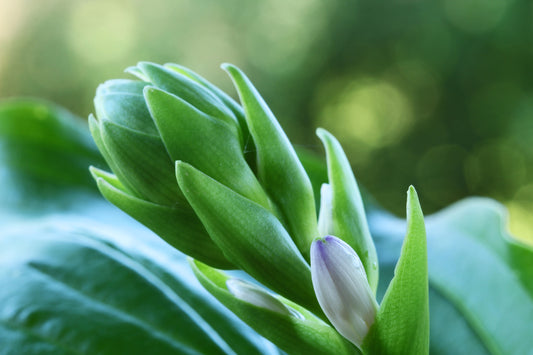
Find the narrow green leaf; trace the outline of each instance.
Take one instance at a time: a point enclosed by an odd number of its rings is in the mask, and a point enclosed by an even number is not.
[[[229,189],[186,163],[178,162],[176,166],[176,174],[180,187],[212,238],[229,260],[271,289],[302,305],[307,307],[318,315],[323,315],[313,291],[309,266],[298,251],[294,243],[277,218],[261,206]]]
[[[272,210],[267,196],[244,159],[240,144],[237,138],[229,128],[227,124],[203,113],[178,97],[152,87],[147,87],[144,92],[149,108],[172,160],[182,160],[188,162],[218,181],[243,195]]]
[[[329,206],[324,207],[329,210],[329,224],[331,229],[327,234],[333,235],[343,240],[353,248],[358,255],[365,269],[370,287],[376,293],[379,276],[377,254],[369,229],[360,192],[348,160],[338,141],[328,132],[322,129],[318,129],[317,134],[323,142],[327,154],[328,176],[332,194]],[[324,213],[321,209],[320,214]]]
[[[166,206],[155,204],[135,197],[119,189],[116,185],[115,180],[109,178],[106,173],[92,167],[91,171],[103,196],[109,201],[147,227],[175,248],[210,265],[220,268],[232,268],[233,266],[224,256],[208,235],[205,229],[190,207]]]
[[[106,150],[112,161],[119,168],[121,181],[127,181],[129,186],[133,186],[139,197],[160,204],[171,206],[177,203],[184,203],[184,198],[175,181],[172,161],[159,137],[149,135],[127,128],[105,119],[101,121],[100,130]]]
[[[411,186],[408,191],[407,204],[407,231],[400,257],[396,266],[394,276],[386,292],[377,315],[375,323],[371,328],[363,344],[363,349],[370,354],[401,355],[405,354],[422,355],[429,353],[429,318],[427,257],[426,234],[423,215],[415,189]]]
[[[224,274],[197,261],[191,261],[191,265],[196,276],[202,285],[223,304],[259,333],[274,343],[287,353],[296,355],[321,354],[325,355],[334,354],[338,355],[359,354],[359,350],[345,339],[331,327],[317,318],[307,310],[281,297],[277,298],[296,313],[292,315],[287,315],[251,304],[234,296],[227,290],[226,281],[230,278]]]
[[[309,261],[309,251],[311,243],[318,235],[317,228],[315,204],[311,183],[291,144],[273,114],[248,78],[237,67],[224,63],[223,68],[231,77],[239,93],[240,99],[245,111],[246,119],[257,149],[258,169],[259,178],[266,190],[283,214],[290,234],[304,257]]]

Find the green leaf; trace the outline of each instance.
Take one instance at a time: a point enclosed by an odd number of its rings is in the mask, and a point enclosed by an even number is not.
[[[428,275],[426,237],[424,219],[415,189],[411,186],[408,191],[407,204],[407,232],[393,278],[386,292],[377,315],[375,323],[371,328],[363,344],[363,349],[370,354],[406,354],[421,355],[429,353],[429,326]]]
[[[163,267],[148,256],[146,248],[141,253],[144,258],[117,248],[107,233],[106,227],[98,224],[91,226],[70,219],[52,217],[25,224],[24,228],[5,229],[0,238],[0,332],[3,353],[19,353],[25,348],[30,353],[46,353],[63,354],[82,353],[115,354],[119,353],[138,354],[227,354],[248,353],[257,354],[272,353],[268,347],[264,350],[229,317],[225,323],[214,323],[225,314],[221,309],[176,271]],[[124,241],[125,236],[113,230],[114,238]],[[231,346],[220,336],[219,331],[231,342]],[[167,257],[164,251],[159,257]],[[145,244],[141,237],[140,244]]]
[[[146,87],[145,96],[151,113],[161,134],[164,143],[173,161],[180,160],[188,162],[223,184],[266,207],[270,208],[270,203],[263,189],[246,163],[239,142],[227,124],[203,113],[178,97],[152,87]]]
[[[298,251],[294,243],[277,218],[261,206],[229,189],[186,163],[178,162],[176,168],[176,173],[179,185],[193,208],[206,228],[213,241],[217,244],[229,260],[269,288],[306,307],[318,315],[323,315],[314,294],[309,266]]]
[[[332,192],[330,206],[325,206],[329,215],[325,218],[331,219],[330,223],[331,229],[328,234],[333,235],[343,240],[353,248],[358,255],[365,269],[371,289],[376,292],[379,274],[378,267],[378,261],[375,247],[370,234],[362,200],[357,184],[350,165],[338,141],[328,132],[322,129],[318,129],[317,134],[323,142],[327,154],[328,176]],[[321,217],[325,211],[320,210]]]
[[[36,214],[54,210],[70,211],[83,209],[79,202],[80,199],[95,198],[98,193],[87,169],[88,165],[106,166],[87,130],[86,123],[66,110],[55,105],[41,100],[20,99],[1,102],[0,107],[0,183],[2,187],[0,195],[0,214],[13,215],[17,211]],[[2,223],[9,222],[16,217],[5,218]]]
[[[282,302],[297,313],[296,315],[288,315],[260,307],[237,298],[227,290],[226,281],[230,278],[224,274],[197,261],[192,261],[191,265],[196,276],[203,286],[221,302],[250,326],[289,354],[322,354],[326,355],[333,354],[359,354],[358,350],[331,327],[318,319],[307,310],[281,297],[277,298]]]
[[[429,269],[430,285],[438,292],[445,297],[458,309],[491,354],[526,354],[533,349],[533,341],[529,330],[533,316],[533,293],[530,288],[531,280],[526,276],[533,271],[533,249],[520,245],[520,253],[515,253],[518,243],[512,240],[504,231],[505,212],[497,203],[486,199],[470,199],[457,204],[428,219],[428,256],[431,261]]]
[[[317,228],[315,204],[311,183],[290,142],[272,113],[258,92],[248,78],[238,68],[224,63],[223,68],[229,73],[239,93],[240,99],[245,111],[247,123],[256,146],[258,163],[257,163],[259,179],[265,188],[268,194],[278,207],[285,217],[284,222],[287,226],[289,232],[303,256],[309,261],[309,252],[311,243],[318,235]]]
[[[229,269],[233,267],[209,236],[198,218],[189,206],[165,206],[152,203],[135,197],[122,190],[117,185],[117,180],[110,178],[108,174],[97,169],[92,168],[91,170],[102,195],[109,201],[147,227],[172,246],[184,253],[216,267]]]

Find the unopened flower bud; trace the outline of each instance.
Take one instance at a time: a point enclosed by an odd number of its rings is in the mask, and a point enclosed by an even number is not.
[[[320,305],[327,317],[339,333],[356,345],[360,346],[370,327],[374,322],[378,306],[368,282],[365,271],[360,259],[350,246],[340,239],[333,236],[326,236],[325,238],[315,240],[311,247],[311,269],[313,286]]]

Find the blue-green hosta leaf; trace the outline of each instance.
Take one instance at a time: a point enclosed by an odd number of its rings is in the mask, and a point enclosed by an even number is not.
[[[322,236],[333,235],[343,240],[351,246],[358,255],[365,269],[370,287],[375,293],[377,288],[379,275],[376,250],[370,234],[362,200],[356,181],[349,163],[338,141],[328,132],[322,129],[318,129],[317,134],[324,144],[327,155],[329,186],[325,185],[326,196],[321,196],[322,204],[319,220],[319,231],[322,224],[328,225]],[[328,199],[329,194],[329,202],[323,199]]]
[[[95,198],[98,193],[87,169],[88,165],[106,166],[87,130],[86,122],[60,107],[42,100],[19,99],[1,102],[0,107],[0,197],[0,224],[6,225],[7,219],[15,219],[15,214],[20,211],[37,214],[53,210],[79,210],[85,207],[79,203],[79,199]]]
[[[345,339],[330,326],[318,319],[308,311],[291,302],[280,297],[279,300],[292,310],[294,314],[289,314],[261,307],[236,297],[229,292],[226,285],[229,277],[223,273],[198,262],[194,260],[191,264],[196,276],[203,286],[222,303],[259,333],[276,344],[283,350],[290,354],[318,354],[329,355],[358,354],[359,350]]]
[[[172,159],[185,161],[195,166],[213,178],[246,197],[250,198],[265,207],[271,209],[268,197],[244,159],[243,153],[237,138],[230,130],[228,124],[209,116],[183,100],[173,95],[152,87],[146,87],[145,96],[151,113],[161,134],[164,143]]]
[[[193,167],[183,162],[178,162],[176,168],[177,179],[180,187],[212,238],[229,260],[260,282],[280,294],[302,305],[307,307],[318,315],[322,314],[313,291],[309,266],[303,258],[288,234],[277,218],[261,206],[229,189]]]
[[[533,293],[529,276],[533,271],[533,249],[517,243],[505,231],[506,213],[500,205],[490,199],[471,198],[459,202],[436,214],[426,217],[428,252],[428,272],[430,292],[430,350],[432,354],[530,354],[533,347],[533,340],[530,334],[530,327],[533,317]],[[404,225],[398,219],[376,212],[370,215],[369,220],[379,253],[382,271],[387,272],[396,261],[401,243],[400,232]],[[389,278],[382,273],[381,283],[387,283]]]
[[[286,224],[289,232],[303,256],[309,261],[309,252],[312,241],[318,236],[315,205],[311,183],[291,144],[271,111],[248,78],[237,68],[226,63],[223,68],[229,73],[238,91],[241,102],[244,108],[249,129],[255,143],[257,151],[257,165],[259,178],[269,195],[284,215]]]
[[[261,349],[262,344],[240,330],[234,319],[224,317],[224,312],[176,271],[163,267],[145,251],[135,255],[118,248],[102,231],[106,226],[98,225],[91,227],[74,223],[68,218],[50,218],[1,231],[0,240],[0,336],[3,353],[20,353],[21,347],[30,353],[168,354],[207,354],[272,353],[272,348]],[[120,232],[114,231],[114,238],[120,238]]]
[[[376,317],[376,320],[363,344],[363,348],[370,354],[399,355],[405,354],[422,355],[429,353],[429,317],[427,251],[426,246],[426,233],[423,216],[416,192],[412,186],[408,190],[407,203],[407,231],[400,257],[394,271],[394,276],[388,287]]]

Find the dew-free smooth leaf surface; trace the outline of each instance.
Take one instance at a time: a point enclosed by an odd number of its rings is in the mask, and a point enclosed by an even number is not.
[[[371,354],[398,355],[407,354],[420,355],[429,354],[429,318],[426,234],[424,219],[415,189],[411,186],[408,191],[407,198],[407,231],[399,259],[395,268],[394,276],[387,289],[373,325],[363,344],[363,348]]]
[[[281,299],[288,306],[297,312],[297,315],[287,315],[256,306],[233,296],[227,289],[226,281],[230,278],[221,272],[195,261],[191,263],[196,276],[205,288],[220,301],[259,333],[273,342],[289,354],[300,354],[305,355],[309,354],[324,355],[334,354],[338,355],[349,354],[359,354],[358,349],[341,336],[330,326],[319,320],[308,311],[286,300]]]
[[[87,353],[120,354],[183,354],[206,353],[220,354],[231,353],[230,348],[210,326],[177,294],[143,266],[104,243],[82,233],[63,231],[64,226],[58,228],[47,226],[33,230],[27,226],[14,232],[4,232],[0,240],[0,324],[23,333],[27,333],[54,346],[60,351],[73,354]],[[17,349],[2,341],[3,351],[15,353]]]
[[[310,309],[320,315],[321,311],[316,300],[312,286],[310,270],[309,266],[300,254],[294,243],[277,218],[264,208],[229,189],[186,163],[178,162],[176,168],[179,185],[195,211],[213,239],[229,260],[233,262],[257,280],[278,293]]]
[[[74,201],[67,198],[70,194],[92,195],[97,191],[86,169],[89,164],[101,166],[105,165],[92,139],[87,133],[86,123],[62,108],[42,100],[19,99],[6,101],[0,103],[0,180],[2,184],[0,192],[2,201],[0,210],[13,206],[40,212],[58,207],[69,208],[77,208]],[[43,203],[43,199],[51,199],[49,203]]]
[[[285,221],[289,232],[303,256],[309,261],[309,251],[312,241],[318,236],[315,205],[312,186],[309,179],[292,146],[273,114],[248,78],[237,68],[231,65],[226,64],[222,66],[232,78],[236,87],[245,112],[247,122],[257,150],[257,163],[259,179],[272,199],[277,205],[285,217]]]

